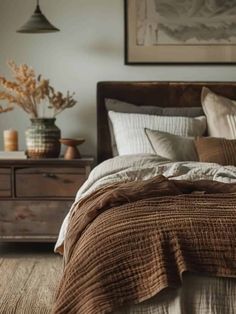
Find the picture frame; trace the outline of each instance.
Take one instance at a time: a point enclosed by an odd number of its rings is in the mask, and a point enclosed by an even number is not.
[[[204,19],[197,16],[201,13],[201,0],[186,0],[185,3],[189,4],[189,11],[193,2],[197,3],[200,11],[193,9],[190,17],[183,15],[183,19],[178,19],[179,23],[173,23],[170,17],[164,15],[165,11],[164,9],[163,0],[124,0],[125,22],[125,65],[178,64],[236,64],[236,3],[231,5],[234,7],[229,12],[222,1],[221,13],[218,18],[211,19],[211,12],[207,16],[205,5],[202,10],[206,16]],[[168,5],[172,3],[176,10],[177,0],[169,0]],[[149,26],[149,34],[146,30],[148,25],[152,25],[152,32],[151,36]],[[157,11],[158,3],[162,4],[160,12]],[[160,17],[160,23],[156,22],[156,17]],[[217,13],[217,2],[215,2],[215,10]],[[225,21],[227,21],[228,29],[225,28]],[[179,13],[181,18],[181,7],[179,7]],[[184,10],[182,14],[187,14]]]

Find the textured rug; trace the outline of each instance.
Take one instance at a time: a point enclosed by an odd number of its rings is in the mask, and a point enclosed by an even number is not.
[[[60,256],[53,254],[53,245],[33,243],[35,244],[5,244],[0,245],[0,313],[9,314],[43,314],[50,313],[58,283],[60,279],[62,268],[62,259]]]

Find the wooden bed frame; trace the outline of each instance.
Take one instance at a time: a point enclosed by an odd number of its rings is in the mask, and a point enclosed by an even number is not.
[[[105,107],[105,99],[108,98],[117,99],[123,101],[129,102],[138,106],[143,106],[147,105],[149,106],[172,107],[196,107],[201,106],[201,99],[200,101],[201,91],[203,86],[209,87],[213,91],[219,94],[230,98],[236,100],[236,82],[150,82],[99,82],[97,85],[97,159],[98,163],[112,157],[111,139],[110,137],[107,111]]]

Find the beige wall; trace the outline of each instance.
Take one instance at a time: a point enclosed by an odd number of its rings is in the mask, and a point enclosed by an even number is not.
[[[124,21],[123,12],[123,0],[41,0],[41,8],[51,22],[61,29],[60,33],[39,35],[23,34],[18,34],[14,31],[27,20],[35,8],[35,0],[0,0],[0,73],[7,74],[6,59],[12,59],[19,63],[26,63],[32,66],[46,77],[51,79],[51,83],[58,89],[64,91],[68,90],[75,91],[79,103],[77,107],[63,112],[57,119],[57,125],[61,128],[63,137],[86,137],[86,143],[80,148],[83,154],[96,154],[96,82],[103,80],[205,80],[231,81],[235,80],[235,66],[124,66],[124,51],[123,28]],[[9,113],[0,115],[0,149],[2,149],[2,130],[13,127],[20,131],[20,148],[24,150],[24,132],[29,124],[28,116],[19,110]]]

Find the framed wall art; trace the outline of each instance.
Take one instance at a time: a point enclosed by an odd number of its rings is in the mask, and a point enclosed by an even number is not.
[[[212,63],[216,64],[225,63],[236,63],[236,0],[132,0],[125,0],[125,64],[132,64],[191,63]]]

